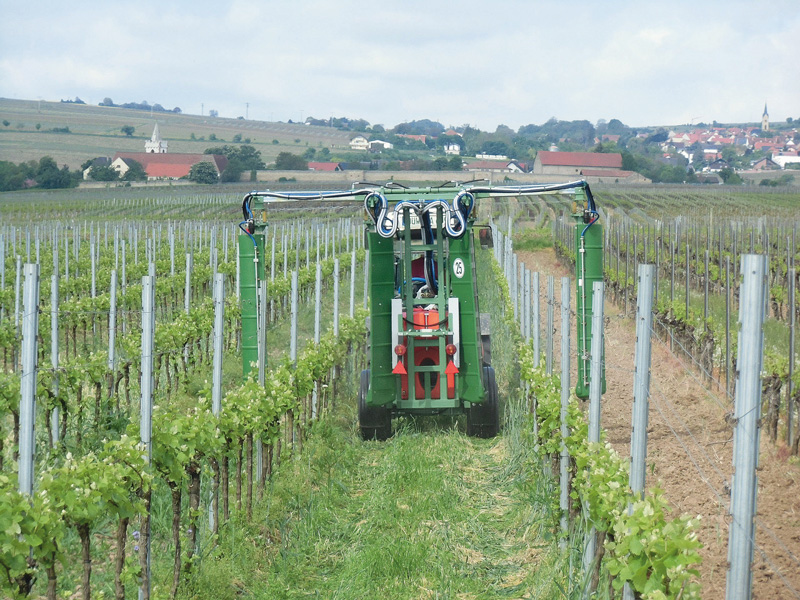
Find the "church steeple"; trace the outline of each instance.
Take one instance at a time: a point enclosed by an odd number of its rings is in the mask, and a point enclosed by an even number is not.
[[[167,142],[161,139],[159,131],[158,124],[156,123],[150,140],[145,143],[145,153],[167,153]]]
[[[769,131],[769,118],[766,101],[765,104],[764,111],[762,117],[761,130],[764,131]]]

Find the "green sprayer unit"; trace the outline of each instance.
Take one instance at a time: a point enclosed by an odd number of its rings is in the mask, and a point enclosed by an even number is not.
[[[259,356],[258,335],[260,296],[260,281],[265,277],[263,260],[267,205],[275,200],[305,202],[324,200],[361,200],[365,211],[365,244],[369,253],[368,284],[370,306],[369,319],[368,368],[361,372],[358,405],[360,430],[364,439],[384,440],[391,436],[394,415],[466,415],[468,435],[493,438],[500,427],[498,390],[491,359],[489,319],[479,311],[476,271],[474,228],[480,229],[479,244],[491,246],[494,237],[488,223],[478,224],[477,204],[482,197],[499,199],[565,192],[576,194],[576,251],[578,362],[577,396],[588,397],[591,326],[592,282],[602,280],[602,230],[597,221],[599,216],[589,186],[583,181],[520,186],[499,186],[449,183],[439,187],[409,188],[396,183],[339,191],[253,192],[244,197],[239,249],[242,314],[242,351],[245,376]]]

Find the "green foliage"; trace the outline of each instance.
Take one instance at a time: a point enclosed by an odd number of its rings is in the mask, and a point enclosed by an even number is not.
[[[596,530],[606,533],[604,566],[614,577],[614,587],[619,590],[627,581],[640,597],[655,600],[699,598],[698,570],[691,568],[701,562],[699,551],[701,545],[695,532],[696,522],[684,516],[670,520],[667,504],[658,490],[649,491],[643,498],[635,496],[628,486],[627,462],[607,443],[588,444],[588,423],[575,397],[571,397],[567,410],[568,437],[561,436],[561,385],[557,375],[548,376],[542,366],[534,364],[532,346],[523,342],[517,333],[514,338],[520,362],[520,378],[528,385],[537,407],[538,437],[535,441],[540,460],[559,455],[563,443],[575,465],[571,495]],[[505,313],[513,328],[517,329],[506,280],[499,265],[493,261],[495,277],[506,305]],[[559,514],[554,503],[553,514]]]
[[[135,131],[135,127],[130,125],[125,125],[121,127],[121,132],[127,136],[127,137],[131,137],[134,133]]]
[[[217,183],[219,179],[216,168],[211,162],[199,162],[192,166],[188,179],[197,183],[208,184]]]
[[[725,184],[732,185],[741,185],[743,182],[742,178],[737,174],[729,167],[724,167],[719,173],[720,177]]]
[[[114,168],[108,165],[101,165],[97,166],[93,166],[88,174],[90,178],[95,181],[110,182],[119,180],[119,172]]]
[[[143,181],[147,180],[147,175],[141,163],[130,158],[127,162],[129,167],[125,174],[120,178],[124,181]]]
[[[301,156],[296,155],[289,152],[281,152],[276,156],[275,167],[276,170],[307,170],[308,166],[307,161]]]

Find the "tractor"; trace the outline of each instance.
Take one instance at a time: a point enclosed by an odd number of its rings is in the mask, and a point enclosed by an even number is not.
[[[580,200],[581,208],[575,210],[578,299],[579,377],[577,395],[588,396],[588,341],[591,337],[591,282],[602,279],[602,230],[594,225],[599,217],[589,187],[583,180],[569,183],[514,186],[447,184],[438,187],[410,188],[396,183],[325,192],[253,192],[245,197],[241,227],[247,238],[240,236],[240,251],[244,365],[257,358],[258,280],[264,277],[258,254],[263,252],[266,202],[278,199],[299,201],[342,199],[362,200],[365,212],[365,244],[369,254],[368,280],[370,305],[369,323],[368,368],[361,372],[358,400],[359,429],[364,440],[385,440],[392,435],[392,417],[403,415],[466,415],[467,435],[483,438],[495,437],[500,427],[498,388],[491,362],[491,345],[488,315],[480,313],[477,293],[474,231],[477,219],[477,203],[480,198],[521,196],[570,191]],[[493,236],[490,226],[479,227],[479,244],[491,247]],[[261,200],[261,211],[253,202]]]

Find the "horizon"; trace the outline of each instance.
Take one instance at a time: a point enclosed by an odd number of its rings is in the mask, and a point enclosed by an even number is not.
[[[274,121],[252,118],[246,119],[242,116],[233,117],[224,115],[213,117],[207,114],[201,114],[189,112],[178,106],[169,107],[161,102],[144,99],[140,101],[126,100],[116,100],[111,98],[116,106],[106,108],[118,108],[146,113],[146,109],[123,108],[121,104],[136,103],[147,103],[152,106],[159,105],[166,110],[149,113],[155,120],[158,115],[179,115],[193,117],[200,117],[270,123],[282,123],[300,125],[306,125],[305,121]],[[662,129],[692,127],[719,128],[744,127],[760,128],[760,115],[758,120],[746,121],[723,122],[716,119],[694,123],[683,123],[634,125],[627,123],[622,119],[618,119],[627,127],[631,129]],[[0,100],[4,100],[20,102],[47,102],[57,104],[72,104],[99,107],[106,107],[100,104],[107,96],[97,102],[91,101],[80,95],[60,99],[38,98],[11,98],[0,96]],[[369,122],[369,126],[382,125],[388,130],[392,129],[399,125],[411,121],[400,121],[391,125],[371,122],[359,116],[333,115],[333,118],[346,118],[352,120],[363,119]],[[468,123],[459,125],[446,123],[423,116],[416,120],[426,119],[441,124],[446,130],[451,128],[476,127]],[[581,117],[574,119],[556,119],[560,121],[587,121],[597,128],[600,120],[611,121],[602,117],[595,121]],[[517,132],[520,128],[529,125],[542,126],[550,119],[537,123],[524,123],[512,130]],[[770,114],[769,121],[771,125],[779,124],[786,125],[786,120],[774,119]],[[494,133],[502,123],[491,129],[478,129],[484,133]],[[800,123],[800,119],[794,120],[789,126],[796,129]],[[332,117],[317,117],[309,114],[307,118],[327,119]],[[179,113],[172,112],[175,107],[180,108]]]

